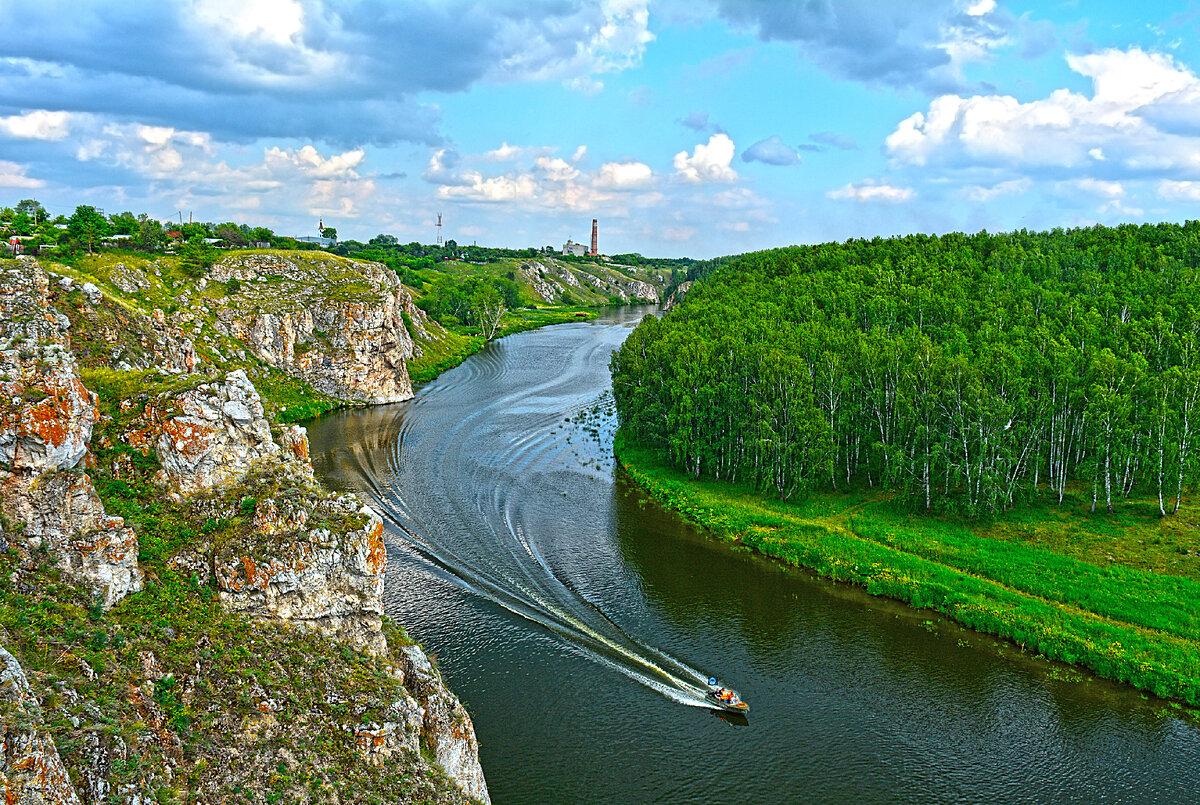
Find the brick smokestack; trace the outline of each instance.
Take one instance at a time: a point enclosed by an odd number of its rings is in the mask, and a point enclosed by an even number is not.
[[[592,225],[591,244],[591,249],[589,253],[592,257],[598,255],[598,224],[597,219],[593,219]]]

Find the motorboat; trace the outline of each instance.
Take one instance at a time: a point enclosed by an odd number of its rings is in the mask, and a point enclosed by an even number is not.
[[[747,715],[750,709],[748,703],[744,702],[736,691],[719,685],[715,677],[711,677],[709,681],[709,686],[705,695],[708,702],[713,706],[722,710],[743,715]]]

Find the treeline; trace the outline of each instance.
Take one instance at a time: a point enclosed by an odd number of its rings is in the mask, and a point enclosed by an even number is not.
[[[1162,514],[1175,511],[1200,471],[1196,442],[1200,425],[1200,222],[1003,234],[915,236],[784,249],[747,255],[719,268],[664,320],[647,317],[612,358],[614,392],[622,426],[695,476],[750,482],[786,498],[798,490],[859,484],[903,491],[922,507],[978,513],[1004,509],[1038,494],[1054,494],[1060,503],[1069,490],[1090,494],[1093,508],[1136,493],[1157,493]]]

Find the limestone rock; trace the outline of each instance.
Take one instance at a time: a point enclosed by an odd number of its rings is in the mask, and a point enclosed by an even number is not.
[[[159,396],[147,404],[136,429],[126,434],[126,442],[144,451],[152,444],[162,466],[155,479],[167,486],[170,494],[178,498],[236,482],[260,461],[278,454],[280,449],[272,439],[259,394],[242,369],[227,373],[223,380],[203,383],[191,389]]]
[[[315,389],[342,400],[375,404],[407,400],[413,395],[405,362],[421,351],[412,336],[427,337],[425,314],[416,306],[394,271],[375,263],[340,263],[324,269],[351,273],[334,281],[320,274],[324,264],[275,255],[253,254],[229,257],[211,268],[212,280],[223,281],[236,279],[245,284],[237,299],[215,310],[221,331],[243,342],[255,356],[272,366],[309,382]],[[259,290],[255,282],[267,278],[284,285],[267,293]],[[338,295],[330,292],[333,286],[358,288],[355,294]]]
[[[663,305],[663,312],[667,312],[671,310],[680,303],[694,284],[694,281],[688,281],[681,284],[672,292]]]
[[[486,803],[490,802],[483,771],[478,759],[478,743],[470,717],[457,698],[445,686],[440,675],[419,646],[414,645],[401,648],[406,686],[424,710],[422,738],[431,749],[438,763],[449,777],[468,795]]]
[[[382,722],[363,725],[354,732],[359,753],[372,765],[381,767],[391,761],[397,752],[420,753],[420,742],[425,713],[424,709],[410,696],[403,696],[389,707],[382,715],[384,719]]]
[[[364,651],[380,655],[387,647],[382,632],[382,592],[386,556],[381,518],[350,495],[322,500],[301,495],[294,498],[276,497],[258,500],[253,521],[255,533],[238,544],[220,546],[214,557],[215,578],[222,604],[229,610],[262,619],[283,621],[312,628]],[[310,520],[337,524],[335,528],[305,528]]]
[[[0,795],[5,803],[16,805],[79,805],[79,801],[49,733],[44,727],[40,707],[21,666],[12,654],[0,646],[0,704],[5,716],[0,722]]]
[[[58,558],[60,568],[92,589],[109,608],[128,593],[141,589],[141,574],[137,567],[138,539],[119,517],[108,517],[89,477],[81,468],[97,415],[95,395],[82,386],[70,348],[69,337],[57,313],[49,306],[49,278],[34,260],[20,260],[0,272],[0,490],[0,512],[23,526],[23,538],[35,547],[47,546]]]
[[[296,425],[284,427],[281,437],[281,442],[284,452],[289,456],[307,468],[311,474],[313,468],[310,453],[310,446],[306,428]]]
[[[139,545],[135,533],[125,525],[122,518],[107,515],[89,476],[78,471],[39,474],[13,473],[0,470],[0,487],[5,515],[24,525],[23,537],[35,547],[47,546],[59,559],[59,567],[87,586],[100,598],[105,609],[109,609],[126,595],[142,588],[142,575],[137,563]]]
[[[96,416],[96,397],[81,384],[68,338],[48,300],[49,279],[35,262],[22,260],[0,272],[0,467],[27,472],[46,472],[74,467],[85,453]]]

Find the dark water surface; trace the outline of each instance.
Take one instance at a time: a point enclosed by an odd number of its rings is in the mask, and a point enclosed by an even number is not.
[[[559,326],[505,338],[420,390],[410,403],[330,415],[308,426],[318,473],[333,487],[360,490],[391,522],[385,609],[436,657],[449,683],[471,712],[482,747],[482,762],[495,805],[534,803],[1046,802],[1200,802],[1200,727],[1179,718],[1162,701],[1022,655],[1017,649],[849,587],[823,582],[707,540],[652,503],[613,471],[608,360],[639,316],[632,311],[597,322]],[[748,724],[729,724],[701,705],[700,683],[711,672],[738,689],[754,708]]]

